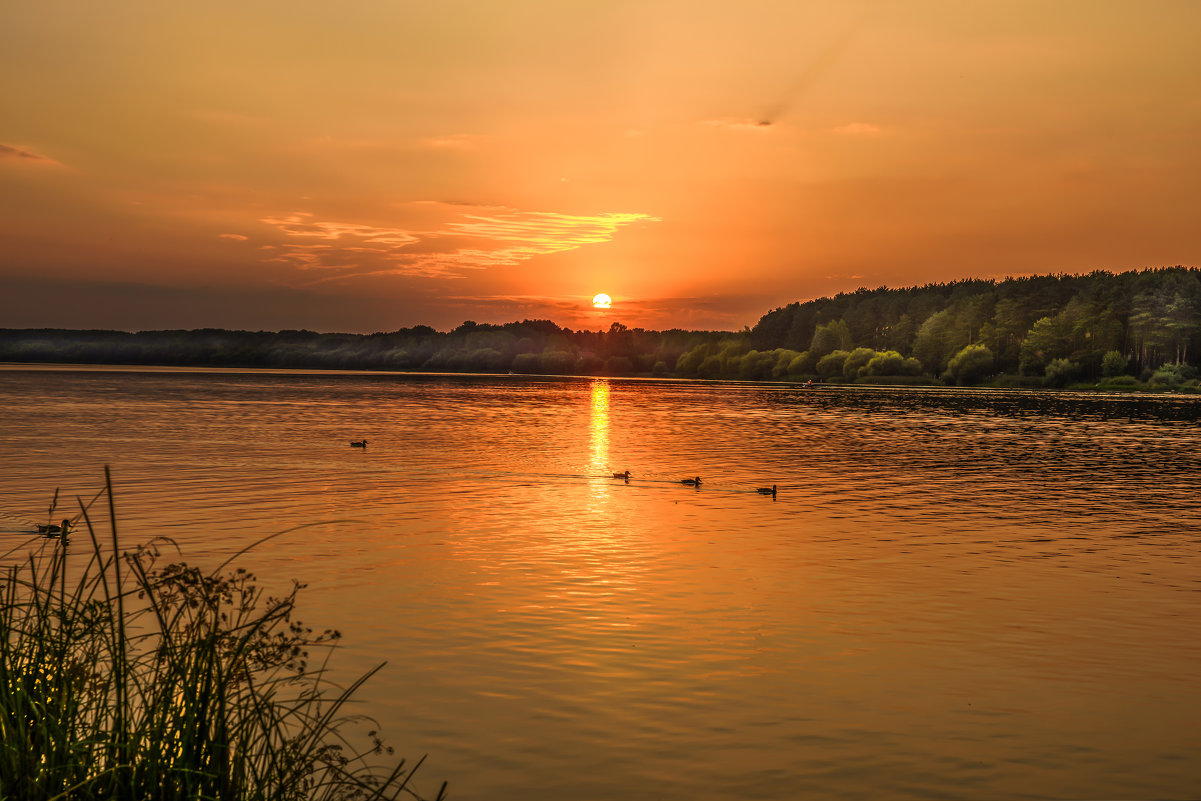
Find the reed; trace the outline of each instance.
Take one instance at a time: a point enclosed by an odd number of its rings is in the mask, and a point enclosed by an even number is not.
[[[348,701],[379,666],[344,687],[330,678],[329,661],[338,631],[315,632],[293,618],[300,584],[281,597],[268,597],[249,572],[226,563],[209,572],[161,556],[171,544],[163,540],[121,553],[113,521],[111,541],[103,543],[84,506],[87,546],[75,553],[65,537],[50,541],[0,573],[0,798],[39,801],[215,799],[245,801],[315,801],[420,798],[410,782],[421,761],[407,769],[373,731],[361,732],[371,720],[349,712]],[[106,470],[106,488],[112,516],[112,487]],[[445,783],[436,798],[445,798]]]

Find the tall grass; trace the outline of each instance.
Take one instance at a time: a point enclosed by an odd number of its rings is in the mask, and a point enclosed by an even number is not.
[[[348,701],[378,667],[343,688],[329,678],[328,661],[338,631],[314,632],[293,618],[300,584],[281,597],[268,597],[249,572],[224,565],[211,572],[163,559],[165,540],[123,554],[118,546],[111,482],[105,471],[112,533],[103,544],[85,505],[86,545],[77,553],[64,537],[50,541],[0,574],[0,799],[137,801],[183,799],[332,801],[336,799],[419,798],[409,782],[420,763],[407,770],[403,759],[389,769],[379,767],[392,753],[372,730],[358,736],[369,720],[349,713]]]

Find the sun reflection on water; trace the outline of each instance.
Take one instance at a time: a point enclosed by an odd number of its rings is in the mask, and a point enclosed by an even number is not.
[[[592,382],[591,387],[590,414],[590,453],[589,472],[594,475],[604,477],[611,475],[609,460],[609,399],[610,387],[608,381],[601,379]],[[608,482],[601,481],[595,483],[591,494],[595,503],[608,499],[609,493]]]

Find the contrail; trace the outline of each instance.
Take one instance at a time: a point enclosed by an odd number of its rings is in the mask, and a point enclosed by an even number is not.
[[[869,8],[865,8],[845,31],[827,47],[819,53],[816,59],[804,69],[778,102],[769,107],[759,121],[759,126],[769,126],[775,123],[809,87],[813,85],[827,70],[837,62],[850,46],[867,20]]]

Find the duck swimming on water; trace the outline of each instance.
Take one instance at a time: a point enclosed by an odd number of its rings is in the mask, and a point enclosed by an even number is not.
[[[37,525],[38,532],[44,534],[68,534],[72,523],[67,519],[63,519],[60,524],[41,524]]]
[[[775,497],[777,493],[777,488],[775,484],[770,487],[761,487],[756,490],[759,494],[770,495]]]
[[[357,447],[366,448],[367,444],[367,439],[356,441],[351,441],[350,443],[351,447]]]
[[[689,479],[684,479],[680,481],[681,484],[700,487],[702,483],[700,476]]]
[[[628,481],[631,476],[630,471],[627,470],[621,473],[613,473],[611,477],[618,479],[623,479]]]

